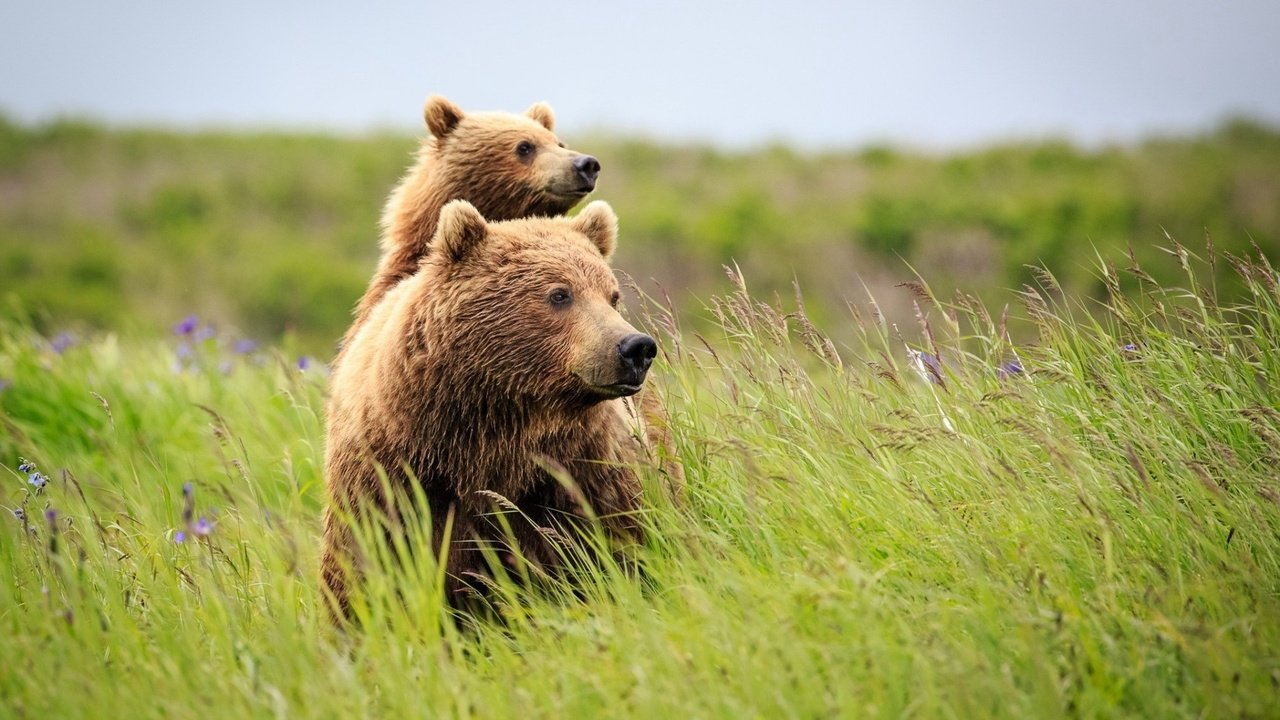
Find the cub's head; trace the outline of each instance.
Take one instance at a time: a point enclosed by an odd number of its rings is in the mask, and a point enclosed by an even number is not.
[[[554,133],[554,113],[546,103],[533,104],[524,114],[489,112],[465,113],[449,100],[437,95],[428,99],[424,112],[441,173],[437,181],[448,185],[449,197],[467,200],[485,217],[495,221],[525,217],[561,215],[573,207],[594,189],[601,166],[596,158],[567,149]]]
[[[605,202],[593,202],[574,218],[542,218],[489,223],[466,201],[454,201],[445,206],[423,272],[433,300],[425,324],[428,344],[434,343],[456,380],[485,393],[532,400],[535,404],[567,406],[589,404],[638,392],[658,348],[652,338],[636,331],[618,312],[619,285],[607,262],[616,242],[616,216]]]

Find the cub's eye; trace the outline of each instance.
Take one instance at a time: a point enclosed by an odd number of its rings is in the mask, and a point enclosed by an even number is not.
[[[620,300],[620,291],[614,291],[610,297],[610,305],[615,308],[616,308]]]
[[[558,147],[563,149],[564,148],[566,147],[564,142],[558,142]]]
[[[549,303],[554,307],[564,307],[569,305],[573,299],[572,294],[567,288],[555,288],[549,293],[548,298]]]
[[[533,143],[526,140],[519,143],[516,148],[516,154],[521,158],[528,158],[533,154],[535,147]]]

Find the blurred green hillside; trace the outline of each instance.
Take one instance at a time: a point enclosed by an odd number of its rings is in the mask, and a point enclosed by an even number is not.
[[[1148,262],[1170,245],[1164,233],[1197,248],[1208,231],[1216,247],[1241,255],[1253,241],[1270,257],[1280,255],[1280,131],[1236,120],[1209,134],[1086,151],[1061,142],[1018,143],[940,156],[879,146],[858,151],[801,153],[781,146],[740,152],[603,137],[567,137],[570,147],[598,155],[604,168],[596,197],[613,203],[622,223],[618,266],[653,291],[659,283],[685,313],[700,311],[696,300],[726,288],[721,266],[736,261],[758,297],[790,296],[792,281],[801,283],[811,314],[831,320],[848,299],[861,300],[864,283],[880,300],[911,297],[890,287],[921,274],[943,295],[958,287],[991,301],[1031,279],[1027,263],[1047,264],[1068,293],[1101,298],[1105,289],[1090,269],[1096,248],[1119,264],[1128,245],[1144,265],[1176,270],[1171,263]],[[326,356],[342,332],[376,262],[379,212],[385,198],[408,164],[418,139],[386,134],[363,137],[112,129],[70,120],[29,128],[0,119],[0,273],[4,313],[28,315],[46,333],[68,328],[163,329],[190,312],[264,341],[291,332],[304,349]],[[1228,300],[1240,292],[1226,267],[1218,267],[1219,293]]]

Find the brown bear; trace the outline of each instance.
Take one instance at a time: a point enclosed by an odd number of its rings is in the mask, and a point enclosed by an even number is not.
[[[555,571],[558,557],[550,540],[562,520],[594,511],[607,535],[620,539],[638,539],[641,493],[637,464],[657,464],[677,490],[682,479],[661,405],[652,391],[638,395],[657,350],[654,340],[638,332],[618,313],[619,285],[608,264],[616,239],[616,217],[606,202],[593,202],[574,218],[538,218],[488,223],[471,203],[457,200],[446,205],[419,271],[388,291],[355,334],[332,378],[327,416],[326,474],[331,506],[325,520],[322,578],[340,615],[347,612],[350,583],[363,565],[349,524],[338,516],[361,517],[366,509],[401,518],[395,497],[419,491],[428,500],[435,553],[445,546],[446,598],[457,606],[473,589],[468,579],[486,571],[485,549],[502,547],[507,539],[493,515],[496,507],[519,510],[506,521],[522,556],[535,566]],[[562,468],[573,478],[569,485],[556,478]]]
[[[349,342],[358,328],[387,290],[415,272],[435,229],[440,212],[447,201],[465,199],[490,221],[565,214],[593,190],[601,167],[596,158],[566,149],[554,133],[554,111],[545,103],[535,103],[522,115],[498,112],[466,113],[444,97],[436,95],[427,100],[423,114],[431,136],[422,143],[415,163],[390,196],[383,212],[382,259],[356,311],[356,318],[343,343]]]

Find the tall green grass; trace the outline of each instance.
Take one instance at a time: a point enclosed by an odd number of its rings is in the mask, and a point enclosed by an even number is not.
[[[317,581],[318,518],[321,505],[323,375],[274,350],[240,357],[211,339],[175,371],[176,342],[102,336],[58,354],[29,328],[9,323],[0,332],[0,457],[0,504],[27,517],[0,516],[0,712],[11,717],[857,717],[1264,716],[1275,713],[1280,666],[1280,305],[1276,271],[1260,256],[1247,261],[1206,253],[1204,262],[1170,241],[1170,265],[1187,267],[1181,288],[1156,286],[1143,268],[1101,259],[1097,278],[1115,291],[1101,308],[1082,307],[1046,272],[1020,291],[1010,320],[963,296],[946,303],[917,283],[918,324],[894,327],[867,301],[848,320],[858,341],[839,348],[794,304],[790,310],[753,298],[736,272],[732,292],[708,303],[709,331],[681,330],[682,314],[656,302],[637,312],[665,349],[654,378],[668,400],[689,481],[685,506],[655,505],[640,578],[605,562],[575,590],[500,588],[506,617],[462,627],[448,619],[429,560],[372,580],[364,629],[342,636],[328,625]],[[1246,294],[1237,302],[1218,304],[1208,263],[1229,266]],[[209,535],[196,535],[184,517],[184,483],[192,483],[192,515],[214,523]],[[918,349],[941,357],[942,373],[921,375],[907,358]],[[22,457],[51,480],[39,494],[15,468]],[[1007,325],[1020,323],[1036,343],[1012,346]],[[1016,357],[1026,372],[1001,379],[994,367]],[[1119,292],[1121,275],[1145,287],[1137,297]]]

